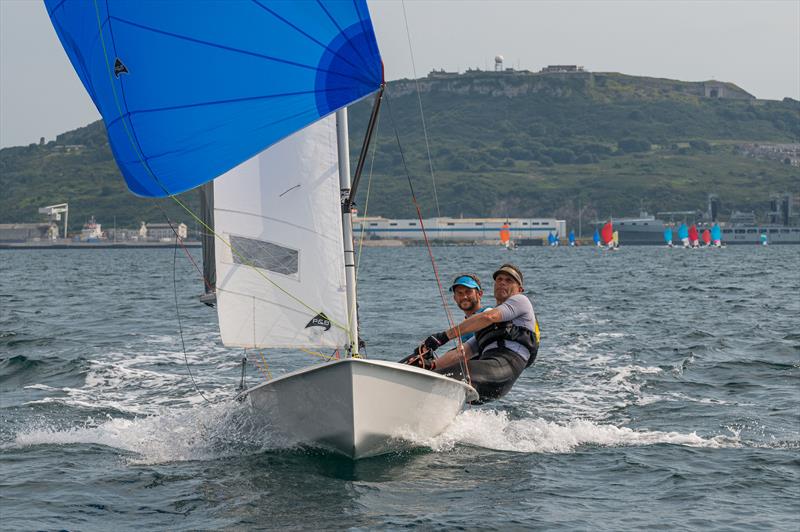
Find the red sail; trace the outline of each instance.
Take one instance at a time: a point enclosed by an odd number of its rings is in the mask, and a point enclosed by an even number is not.
[[[612,241],[613,237],[613,227],[612,222],[608,221],[603,227],[601,231],[601,236],[604,244],[608,245]]]
[[[693,224],[689,229],[689,237],[690,241],[695,241],[699,240],[699,234],[697,229],[695,225]]]
[[[705,229],[702,234],[702,238],[703,242],[707,245],[711,243],[711,234],[709,229]]]

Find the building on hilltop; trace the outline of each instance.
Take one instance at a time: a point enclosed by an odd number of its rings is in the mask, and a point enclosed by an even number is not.
[[[728,84],[714,81],[713,81],[703,83],[704,96],[707,98],[720,99],[736,99],[751,100],[756,99],[754,96],[739,88]]]
[[[574,65],[549,65],[541,69],[540,73],[566,73],[581,72],[585,72],[584,66]]]

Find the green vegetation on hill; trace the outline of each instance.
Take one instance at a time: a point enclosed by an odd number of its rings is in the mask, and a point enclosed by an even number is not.
[[[425,216],[437,215],[429,163],[433,165],[441,215],[458,216],[560,216],[574,224],[580,204],[583,219],[636,214],[641,203],[651,211],[701,209],[709,192],[720,194],[724,209],[765,211],[770,192],[800,192],[800,170],[781,161],[744,157],[737,146],[744,143],[800,143],[800,101],[756,101],[732,84],[721,84],[728,95],[741,99],[713,99],[704,97],[704,84],[609,74],[470,73],[461,75],[439,75],[418,80],[432,158],[428,161],[415,82],[402,79],[389,84],[375,143],[374,160],[368,159],[358,201],[363,214],[370,167],[372,172],[368,213],[392,217],[414,217],[405,168],[407,166]],[[139,220],[163,221],[162,207],[171,218],[195,225],[171,200],[138,199],[128,192],[112,158],[101,122],[62,135],[48,144],[0,150],[0,222],[38,220],[37,207],[53,203],[70,202],[72,229],[77,229],[92,214],[107,227],[115,217],[117,225],[136,226]],[[356,153],[372,101],[367,99],[351,109],[351,147]],[[182,199],[196,210],[197,194],[183,193]]]

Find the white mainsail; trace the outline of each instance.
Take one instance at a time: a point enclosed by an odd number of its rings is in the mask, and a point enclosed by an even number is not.
[[[225,242],[216,241],[217,303],[222,342],[227,346],[246,347],[309,347],[342,348],[348,344],[347,316],[339,174],[335,117],[331,115],[294,134],[226,173],[214,181],[214,230]]]

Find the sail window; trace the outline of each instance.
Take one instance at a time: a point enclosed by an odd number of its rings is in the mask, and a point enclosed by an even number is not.
[[[262,269],[285,275],[297,274],[299,269],[299,254],[296,250],[268,242],[239,236],[231,235],[231,246],[238,252],[233,254],[234,263],[251,265]]]

